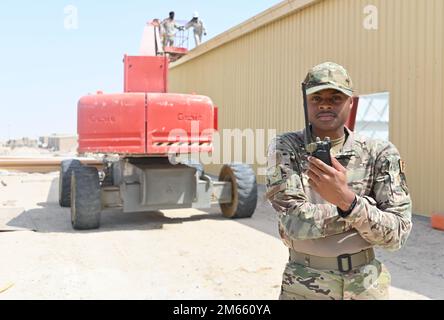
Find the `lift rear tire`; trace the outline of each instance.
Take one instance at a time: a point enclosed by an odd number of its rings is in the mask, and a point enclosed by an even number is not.
[[[100,226],[100,220],[102,207],[101,200],[101,193],[99,177],[97,168],[83,166],[72,171],[71,188],[71,219],[72,225],[75,230],[89,230],[98,229]]]
[[[232,204],[221,204],[221,209],[224,216],[231,219],[250,218],[252,217],[257,207],[258,193],[257,183],[255,174],[253,170],[249,165],[241,164],[232,164],[226,165],[222,168],[219,178],[219,181],[227,182],[231,182],[232,186]]]
[[[71,207],[71,181],[72,171],[82,166],[81,162],[77,160],[63,160],[60,167],[59,182],[59,203],[61,207],[65,207],[67,208]]]

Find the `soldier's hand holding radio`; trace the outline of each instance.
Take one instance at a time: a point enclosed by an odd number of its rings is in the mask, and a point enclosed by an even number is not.
[[[308,173],[310,186],[325,200],[341,209],[343,211],[348,211],[357,196],[349,189],[347,179],[347,170],[340,164],[336,158],[331,157],[332,163],[332,168],[320,160],[314,157],[309,157],[309,169]]]

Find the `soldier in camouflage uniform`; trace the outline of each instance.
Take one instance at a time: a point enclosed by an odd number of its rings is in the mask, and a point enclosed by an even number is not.
[[[305,132],[288,133],[277,137],[270,146],[268,152],[267,197],[278,215],[280,235],[290,252],[290,260],[286,267],[283,277],[281,300],[326,299],[340,300],[377,299],[388,299],[388,291],[390,284],[390,275],[385,266],[375,258],[374,247],[381,247],[392,251],[399,250],[406,242],[412,228],[412,204],[405,178],[405,166],[396,147],[392,143],[363,137],[350,131],[345,125],[351,111],[353,91],[352,81],[347,72],[342,66],[330,62],[314,67],[306,77],[309,115],[313,137],[330,137],[332,141],[332,157],[333,167],[329,167],[319,160],[309,156],[305,149]]]

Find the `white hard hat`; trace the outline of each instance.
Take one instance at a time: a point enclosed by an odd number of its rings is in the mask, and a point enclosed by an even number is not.
[[[199,13],[198,12],[194,12],[193,17],[194,18],[199,18]]]

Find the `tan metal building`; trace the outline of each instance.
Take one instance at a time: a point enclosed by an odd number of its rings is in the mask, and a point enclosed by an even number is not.
[[[170,91],[175,92],[190,93],[194,92],[210,96],[219,108],[220,128],[230,128],[277,129],[278,133],[297,130],[303,127],[302,99],[299,87],[309,67],[325,61],[333,61],[345,66],[351,74],[358,94],[390,92],[390,139],[398,148],[407,164],[407,175],[416,213],[429,216],[432,212],[444,212],[444,196],[443,192],[444,170],[438,165],[444,157],[444,80],[444,0],[287,0],[233,28],[195,49],[187,56],[170,67]]]

